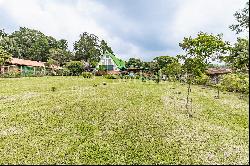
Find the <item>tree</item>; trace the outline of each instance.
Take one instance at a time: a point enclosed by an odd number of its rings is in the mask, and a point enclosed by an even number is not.
[[[108,52],[112,54],[113,54],[113,50],[112,52],[111,46],[110,48],[107,43],[106,44],[105,40],[101,40],[100,45],[100,50],[101,54],[105,54],[103,53]]]
[[[66,63],[66,68],[69,70],[70,74],[70,75],[74,76],[78,76],[83,72],[84,68],[84,66],[82,62],[80,61],[71,61]]]
[[[158,61],[152,60],[154,61],[150,62],[150,71],[154,74],[158,74],[158,72],[160,69],[160,67],[158,63],[156,62]]]
[[[23,27],[20,27],[19,30],[12,33],[11,34],[4,37],[0,40],[0,46],[1,46],[7,51],[13,55],[13,57],[27,59],[38,61],[42,61],[46,62],[49,58],[50,54],[49,50],[53,48],[59,48],[65,50],[67,49],[67,41],[62,39],[62,40],[57,41],[54,37],[44,35],[42,32],[36,30]]]
[[[200,59],[205,61],[207,64],[214,60],[222,58],[224,54],[228,53],[228,52],[230,49],[230,43],[222,40],[222,34],[216,35],[199,32],[197,37],[193,39],[193,38],[190,37],[188,38],[185,37],[182,43],[179,44],[181,48],[185,51],[186,51],[186,56],[190,57],[191,58],[196,57]]]
[[[80,35],[80,39],[74,43],[75,58],[74,59],[78,61],[82,61],[83,60],[86,62],[90,63],[92,67],[96,66],[100,59],[101,52],[100,51],[98,40],[98,37],[93,34],[89,34],[86,32],[84,32],[84,33]]]
[[[160,69],[161,69],[168,66],[168,65],[174,63],[172,62],[177,62],[177,59],[175,57],[167,56],[160,56],[153,59],[157,62],[155,63],[158,63]]]
[[[242,32],[247,31],[248,33],[249,27],[249,2],[246,2],[246,7],[240,11],[237,11],[234,15],[238,23],[238,24],[233,25],[229,26],[230,29],[237,32],[235,33],[238,34]]]
[[[132,67],[138,68],[142,67],[143,63],[140,59],[135,58],[131,58],[127,61],[129,62],[126,62],[126,66],[127,68]]]
[[[166,75],[170,81],[171,80],[173,79],[175,80],[179,80],[182,72],[182,65],[177,61],[173,61],[173,62],[169,64],[165,67],[164,66],[161,70],[162,74]]]
[[[224,57],[224,61],[228,63],[231,67],[237,71],[240,71],[245,72],[249,70],[249,40],[247,39],[242,38],[238,38],[237,41],[234,46],[231,50],[230,55]]]
[[[61,49],[62,48],[53,48],[49,50],[50,55],[49,58],[54,60],[58,62],[58,65],[62,66],[66,64],[66,62],[70,62],[68,61],[72,60],[73,57],[70,51]]]
[[[196,76],[200,76],[205,70],[207,66],[211,61],[222,58],[222,55],[226,54],[230,48],[230,46],[228,42],[224,42],[222,39],[222,35],[216,35],[199,32],[197,37],[195,38],[190,38],[192,37],[187,38],[185,37],[182,43],[179,44],[181,48],[185,51],[186,51],[186,54],[178,57],[180,58],[184,61],[183,68],[186,73],[188,86],[188,90],[186,108],[188,111],[189,98],[189,97],[191,90],[191,84]],[[191,116],[192,116],[189,111],[188,112],[190,117]]]
[[[152,62],[142,62],[142,68],[145,70],[150,70],[150,63]]]
[[[7,34],[4,30],[4,29],[1,30],[0,28],[0,39],[7,36]]]
[[[2,48],[0,46],[0,66],[2,66],[3,65],[11,59],[12,55],[6,51]]]

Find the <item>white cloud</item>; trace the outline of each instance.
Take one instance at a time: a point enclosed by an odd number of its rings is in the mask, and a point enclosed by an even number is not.
[[[41,1],[37,0],[0,0],[0,11],[4,10],[11,22],[15,22],[19,26],[23,26],[40,30],[46,34],[56,37],[57,39],[64,38],[68,40],[71,49],[74,41],[78,40],[79,34],[86,31],[95,34],[101,38],[107,40],[117,55],[123,58],[136,57],[142,58],[145,60],[151,60],[153,57],[163,55],[175,55],[181,52],[178,43],[186,36],[194,35],[201,31],[212,33],[224,33],[225,40],[235,41],[236,37],[234,33],[227,27],[235,21],[233,15],[236,10],[243,8],[245,4],[245,0],[193,0],[161,1],[159,10],[164,10],[163,5],[169,3],[175,3],[173,10],[166,12],[159,12],[163,15],[156,14],[157,17],[162,16],[159,18],[144,17],[150,20],[142,20],[143,17],[133,18],[133,13],[128,16],[118,10],[115,10],[115,6],[109,6],[97,1],[89,0],[83,0],[67,1],[68,3],[64,1],[50,0]],[[139,41],[156,40],[162,42],[162,45],[166,45],[166,49],[155,51],[149,49],[146,44],[139,44],[133,41],[138,41],[134,38],[140,39]],[[141,11],[140,15],[145,13],[148,17],[150,11]],[[152,10],[158,10],[156,4]],[[155,35],[153,40],[148,38]],[[151,3],[157,3],[156,0]],[[149,42],[154,44],[154,41]],[[142,3],[136,5],[143,5]]]
[[[229,25],[233,24],[235,19],[233,15],[235,11],[236,11],[244,7],[245,3],[245,0],[208,0],[210,1],[204,0],[190,0],[186,1],[182,1],[182,3],[179,7],[176,13],[175,20],[171,26],[172,27],[171,31],[173,32],[173,39],[178,40],[183,39],[184,36],[196,35],[200,31],[211,33],[217,33],[215,34],[223,33],[226,40],[233,41],[237,38],[236,37],[233,32],[229,29]]]

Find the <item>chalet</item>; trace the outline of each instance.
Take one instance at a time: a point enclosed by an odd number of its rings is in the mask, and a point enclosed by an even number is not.
[[[101,71],[107,71],[107,73],[113,74],[117,74],[126,69],[125,65],[125,61],[122,60],[118,58],[114,55],[110,53],[106,52],[101,58],[99,62],[96,67],[96,70]]]

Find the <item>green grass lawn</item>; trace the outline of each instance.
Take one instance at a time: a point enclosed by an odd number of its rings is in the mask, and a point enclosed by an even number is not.
[[[40,78],[22,78],[0,79],[0,164],[249,164],[249,144],[249,121],[248,116],[249,101],[246,96],[240,100],[240,94],[225,92],[221,94],[221,99],[215,99],[216,90],[211,88],[204,88],[200,86],[192,86],[191,96],[193,100],[193,118],[188,117],[185,108],[185,102],[187,91],[187,85],[182,85],[178,83],[168,82],[157,84],[153,82],[144,83],[139,80],[109,80],[98,77],[91,79],[85,79],[81,77],[42,77]],[[57,89],[52,93],[52,87]],[[108,85],[103,85],[104,80]]]

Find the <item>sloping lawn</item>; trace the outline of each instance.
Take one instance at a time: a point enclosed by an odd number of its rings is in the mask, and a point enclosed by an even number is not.
[[[157,84],[153,82],[144,83],[139,80],[109,80],[98,77],[91,79],[85,79],[81,77],[42,77],[40,78],[24,78],[0,79],[0,164],[249,164],[249,134],[249,115],[248,111],[249,101],[246,97],[240,98],[240,94],[223,92],[220,99],[215,99],[216,90],[199,86],[192,86],[192,118],[188,117],[185,108],[185,100],[188,86],[177,83],[168,82]],[[104,80],[108,85],[103,85]],[[56,91],[51,91],[54,86]]]

